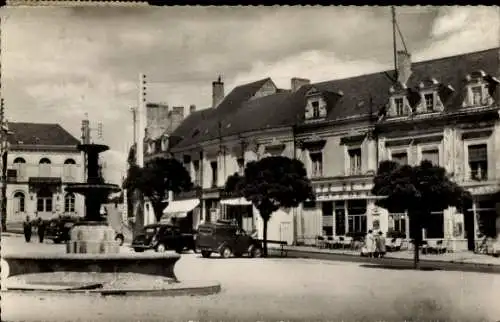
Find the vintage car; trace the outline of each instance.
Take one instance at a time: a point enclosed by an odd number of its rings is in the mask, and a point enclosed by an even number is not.
[[[66,242],[70,240],[70,232],[72,227],[77,223],[83,220],[81,217],[71,216],[58,216],[60,217],[53,218],[47,221],[46,222],[45,239],[49,239],[58,244],[62,242]],[[123,245],[124,239],[124,235],[118,231],[115,235],[115,239],[119,244],[120,246]]]
[[[74,224],[81,220],[79,217],[65,216],[58,217],[48,220],[46,224],[45,239],[49,239],[56,243],[66,242],[66,241],[70,240],[70,231]]]
[[[198,232],[196,240],[196,246],[204,258],[208,258],[213,253],[219,253],[222,258],[227,258],[233,255],[236,257],[240,257],[245,254],[254,257],[261,257],[262,253],[262,244],[232,222],[224,221],[218,221],[214,223],[207,223],[201,224],[198,228]]]
[[[167,250],[174,250],[178,253],[180,253],[186,248],[195,251],[194,232],[182,232],[179,228],[169,224],[158,223],[144,226],[142,233],[137,235],[133,240],[131,246],[135,252],[143,252],[144,250],[153,249],[158,252],[163,252]]]

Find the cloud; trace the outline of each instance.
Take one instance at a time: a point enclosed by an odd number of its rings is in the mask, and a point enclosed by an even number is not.
[[[440,57],[450,56],[462,53],[487,49],[500,46],[500,7],[489,7],[479,6],[477,7],[457,7],[443,8],[433,24],[429,45],[425,48],[417,52],[415,56],[417,60],[425,60]]]
[[[57,122],[79,138],[81,120],[87,112],[92,123],[103,122],[105,140],[112,150],[107,169],[118,174],[125,165],[121,160],[132,140],[132,118],[129,108],[138,104],[138,73],[143,72],[148,75],[148,100],[186,106],[194,103],[200,110],[211,104],[211,82],[221,73],[225,79],[227,91],[244,82],[270,77],[281,87],[289,88],[290,77],[307,77],[314,82],[378,71],[392,66],[392,33],[390,9],[385,7],[212,7],[126,8],[104,7],[56,8],[52,7],[6,8],[2,12],[2,87],[9,119],[14,121]],[[428,59],[456,53],[482,49],[498,45],[498,11],[485,7],[397,7],[398,20],[408,46],[416,58]]]

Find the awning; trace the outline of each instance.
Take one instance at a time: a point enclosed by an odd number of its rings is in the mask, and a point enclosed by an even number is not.
[[[239,206],[247,206],[252,204],[251,202],[246,199],[242,197],[240,198],[236,198],[221,200],[220,204],[224,205]]]
[[[199,199],[189,199],[185,200],[171,201],[168,205],[163,211],[163,214],[171,214],[182,213],[186,213],[192,210],[197,206],[199,205],[200,201]]]

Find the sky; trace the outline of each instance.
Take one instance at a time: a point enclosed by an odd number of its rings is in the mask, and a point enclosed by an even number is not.
[[[291,77],[307,78],[314,82],[342,78],[391,69],[393,60],[391,13],[389,7],[155,7],[86,7],[25,7],[1,9],[2,23],[2,95],[5,100],[7,118],[11,121],[58,123],[79,139],[81,122],[86,112],[94,128],[100,121],[103,125],[103,139],[111,148],[101,156],[106,164],[105,179],[118,184],[125,172],[127,150],[133,139],[131,106],[137,106],[139,73],[147,74],[148,83],[147,101],[167,103],[171,106],[187,106],[194,104],[200,109],[211,106],[211,83],[222,74],[227,94],[236,85],[269,77],[281,88],[290,88]],[[500,46],[500,7],[462,7],[396,7],[397,19],[407,47],[415,62]]]

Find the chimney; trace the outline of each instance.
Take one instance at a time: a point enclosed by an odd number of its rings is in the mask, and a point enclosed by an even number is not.
[[[189,110],[189,112],[190,114],[196,111],[196,105],[190,105]]]
[[[217,81],[212,82],[212,107],[215,108],[220,104],[224,97],[224,84],[221,79],[220,75],[217,80]]]
[[[412,73],[411,68],[411,56],[408,52],[404,51],[398,51],[397,54],[397,69],[398,81],[401,85],[406,86],[409,79]]]
[[[294,92],[298,91],[302,86],[310,84],[310,80],[308,79],[294,77],[294,78],[291,79],[291,91]]]
[[[168,134],[174,133],[172,132],[176,130],[176,129],[182,122],[184,118],[184,107],[182,106],[176,106],[178,107],[173,107],[171,112],[170,115],[170,127],[168,130]]]

